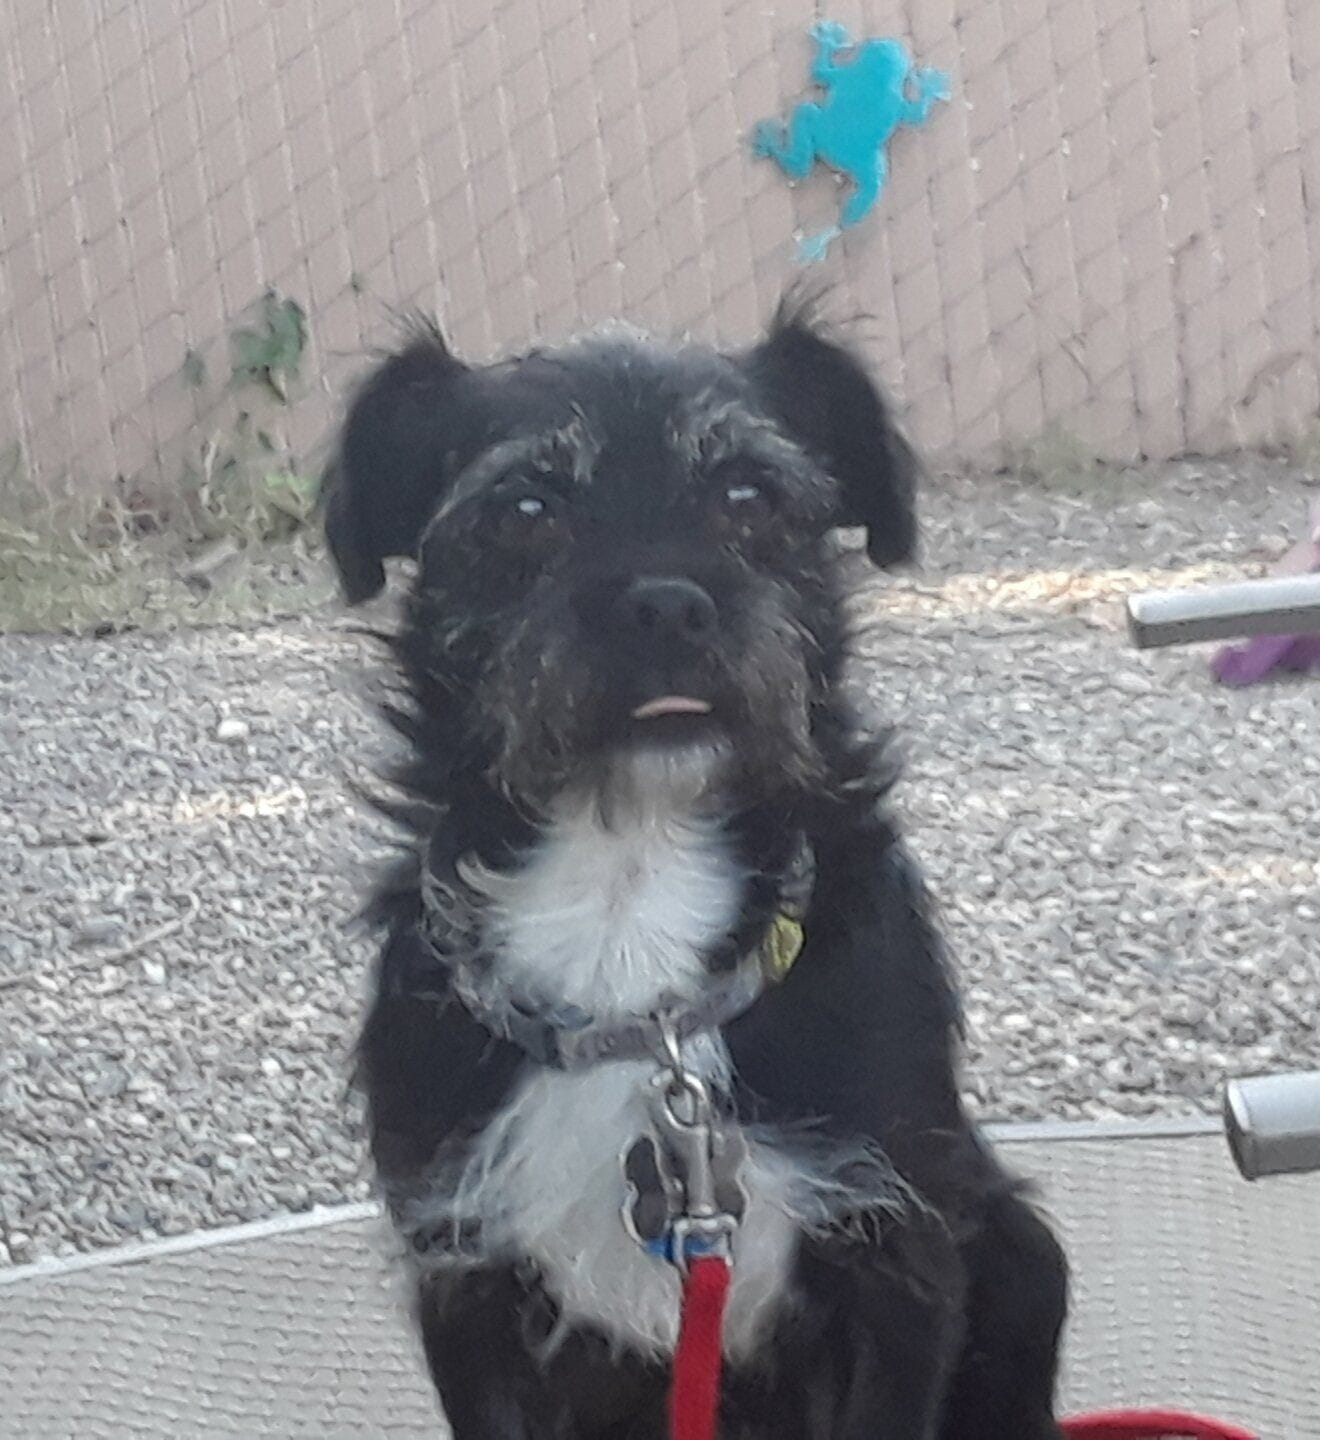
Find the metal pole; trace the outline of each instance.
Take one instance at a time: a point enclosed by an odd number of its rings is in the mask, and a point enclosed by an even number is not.
[[[1294,635],[1320,633],[1320,573],[1269,578],[1190,590],[1150,592],[1128,599],[1128,623],[1132,640],[1138,648],[1150,648],[1194,642],[1261,635]]]
[[[1129,598],[1127,609],[1130,635],[1138,649],[1196,642],[1266,635],[1288,636],[1320,633],[1320,573],[1306,573],[1179,591],[1151,592]],[[1320,1071],[1288,1073],[1230,1080],[1224,1091],[1224,1122],[1230,1150],[1241,1174],[1249,1180],[1275,1175],[1320,1171]]]
[[[1242,1175],[1250,1181],[1266,1176],[1320,1170],[1320,1071],[1303,1073],[1287,1073],[1229,1081],[1225,1093],[1224,1116],[1231,1153]]]

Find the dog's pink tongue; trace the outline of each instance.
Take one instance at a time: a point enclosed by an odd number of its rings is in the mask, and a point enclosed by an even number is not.
[[[711,711],[710,703],[691,697],[672,695],[667,695],[655,698],[639,706],[632,712],[633,718],[643,720],[670,715],[704,715]]]

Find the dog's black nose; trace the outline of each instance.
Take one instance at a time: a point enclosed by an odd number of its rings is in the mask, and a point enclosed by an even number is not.
[[[636,580],[627,588],[623,598],[624,613],[630,629],[638,639],[701,642],[714,634],[717,622],[716,607],[709,594],[699,585],[689,579],[644,577]]]

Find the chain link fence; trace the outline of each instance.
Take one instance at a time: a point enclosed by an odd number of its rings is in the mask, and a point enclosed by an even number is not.
[[[740,342],[752,336],[797,268],[794,236],[832,221],[842,194],[823,172],[792,188],[746,144],[752,125],[803,98],[811,52],[806,30],[823,8],[803,0],[437,0],[0,0],[0,461],[18,484],[44,492],[167,487],[213,463],[236,424],[293,469],[312,471],[346,385],[389,334],[391,306],[438,310],[458,347],[476,357],[618,314],[665,329]],[[953,77],[954,98],[924,131],[900,131],[890,150],[892,181],[876,215],[838,243],[818,274],[837,286],[836,309],[869,316],[857,329],[928,451],[986,461],[1055,429],[1104,458],[1220,451],[1304,434],[1316,418],[1320,227],[1320,7],[1313,0],[840,0],[825,11],[858,34],[896,34]],[[235,357],[234,331],[291,300],[305,317],[305,334],[279,374]]]

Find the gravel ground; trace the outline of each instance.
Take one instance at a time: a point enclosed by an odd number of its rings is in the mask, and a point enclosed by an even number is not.
[[[1267,461],[1095,477],[1090,487],[1031,486],[1009,478],[943,478],[927,492],[927,557],[921,574],[863,590],[859,679],[882,712],[900,721],[911,766],[899,800],[940,901],[965,985],[969,1023],[968,1094],[986,1117],[1096,1117],[1205,1110],[1225,1070],[1320,1062],[1315,1015],[1320,982],[1320,679],[1234,693],[1208,683],[1204,651],[1134,654],[1121,631],[1121,597],[1136,587],[1239,575],[1280,550],[1303,520],[1310,478]],[[345,930],[380,839],[342,792],[343,765],[378,758],[386,742],[360,698],[374,657],[368,645],[323,616],[258,629],[99,639],[0,638],[0,1262],[8,1263],[364,1196],[368,1187],[345,1096],[348,1045],[361,1007],[367,946]]]

